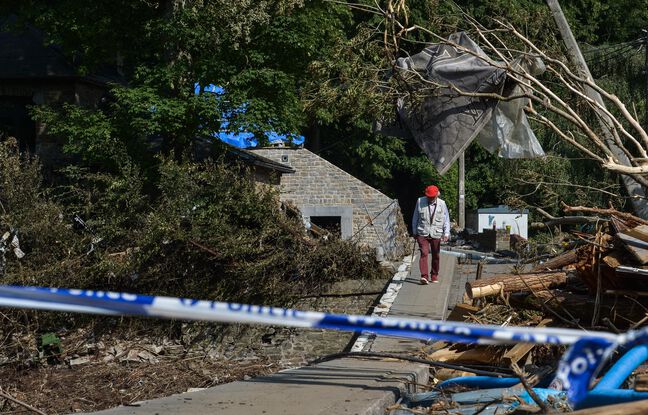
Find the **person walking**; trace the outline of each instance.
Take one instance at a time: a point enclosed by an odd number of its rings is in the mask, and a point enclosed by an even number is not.
[[[449,213],[445,201],[439,198],[440,193],[437,186],[431,185],[426,187],[425,192],[425,196],[418,198],[414,211],[412,221],[412,229],[414,237],[418,244],[420,251],[419,265],[421,278],[420,280],[421,284],[426,285],[430,282],[435,283],[439,282],[438,278],[440,258],[440,246],[442,241],[445,242],[449,239],[450,229],[450,224]],[[431,254],[431,269],[428,274],[428,255]]]

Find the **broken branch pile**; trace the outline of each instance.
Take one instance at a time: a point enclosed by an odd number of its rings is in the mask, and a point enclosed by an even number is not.
[[[458,304],[448,316],[448,320],[503,326],[510,325],[533,327],[556,326],[619,332],[640,327],[648,323],[648,223],[629,214],[611,209],[599,209],[579,207],[566,207],[565,211],[597,215],[598,221],[578,221],[586,225],[571,233],[571,241],[565,244],[569,249],[527,270],[515,269],[486,278],[466,281],[464,303]],[[455,364],[471,365],[496,371],[513,370],[517,374],[526,371],[520,378],[522,387],[529,391],[527,384],[534,384],[540,379],[551,379],[564,348],[553,345],[534,344],[498,345],[466,345],[437,342],[426,349],[426,358]],[[644,388],[646,381],[637,374],[636,388]],[[458,384],[465,383],[463,390],[456,390],[459,397],[471,382],[459,379]],[[434,372],[434,377],[439,381],[448,378],[447,374]],[[494,385],[509,383],[492,380]],[[478,269],[488,265],[480,264]]]
[[[572,232],[575,248],[566,251],[533,268],[528,272],[514,272],[466,282],[466,299],[470,301],[478,300],[489,301],[488,297],[500,297],[509,305],[516,308],[538,310],[574,327],[597,326],[601,322],[606,323],[605,329],[618,329],[636,328],[648,320],[648,264],[648,222],[630,214],[612,209],[602,209],[565,206],[565,212],[594,213],[600,220],[590,232],[576,231]]]

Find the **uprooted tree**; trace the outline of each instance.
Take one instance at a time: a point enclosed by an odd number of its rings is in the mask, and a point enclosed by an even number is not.
[[[532,122],[549,129],[563,141],[577,149],[584,157],[594,161],[604,170],[620,175],[635,212],[642,217],[648,217],[648,204],[645,197],[648,186],[648,134],[641,124],[635,110],[628,107],[623,101],[594,82],[586,67],[565,63],[565,57],[549,53],[511,24],[500,19],[492,19],[488,27],[463,13],[464,22],[470,27],[468,33],[477,48],[469,47],[457,41],[457,36],[448,37],[417,24],[408,24],[408,8],[405,0],[388,1],[387,6],[363,6],[365,10],[382,15],[384,19],[383,41],[386,53],[394,63],[391,78],[380,85],[385,94],[407,111],[412,112],[427,110],[426,104],[429,99],[467,97],[472,99],[465,111],[479,109],[474,103],[493,102],[497,104],[523,101],[524,111]],[[422,37],[453,49],[456,53],[471,56],[493,70],[505,74],[506,79],[498,90],[483,91],[478,88],[464,88],[462,84],[434,76],[428,66],[398,65],[399,60],[409,59],[415,63],[419,56],[397,59],[405,54],[401,44],[415,42]],[[427,48],[422,54],[441,50]],[[550,7],[556,7],[556,2],[548,1]]]

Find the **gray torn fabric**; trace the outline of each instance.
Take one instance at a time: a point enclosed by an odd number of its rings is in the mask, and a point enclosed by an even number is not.
[[[506,96],[523,92],[522,88],[507,78],[506,71],[493,65],[482,49],[463,32],[451,34],[448,40],[459,47],[444,43],[431,45],[418,54],[397,60],[396,67],[404,71],[417,74],[426,81],[434,85],[433,94],[422,99],[420,103],[412,103],[401,98],[397,103],[398,125],[377,125],[377,133],[413,138],[435,166],[439,173],[444,174],[452,164],[475,138],[488,150],[506,158],[538,157],[545,154],[530,127],[523,109],[527,104],[528,99],[518,99],[507,101],[462,95],[450,86],[455,87],[465,93],[493,93]],[[531,59],[520,59],[515,64],[530,71],[544,71],[542,61]]]
[[[545,153],[530,126],[523,108],[529,104],[529,98],[521,98],[508,101],[502,101],[498,102],[491,118],[478,135],[477,142],[490,152],[504,158],[530,158],[543,157]],[[540,58],[524,57],[516,59],[513,63],[513,68],[523,70],[532,75],[539,75],[545,71],[544,64]],[[516,83],[508,96],[524,94],[524,88]]]

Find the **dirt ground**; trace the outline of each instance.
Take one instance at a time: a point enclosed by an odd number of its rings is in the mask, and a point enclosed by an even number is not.
[[[320,356],[343,351],[353,334],[321,330],[300,330],[261,326],[224,326],[195,323],[169,326],[162,324],[153,329],[147,319],[113,320],[109,318],[98,318],[83,328],[55,333],[61,348],[54,359],[38,346],[43,341],[33,328],[18,318],[7,318],[0,322],[0,341],[0,414],[36,413],[13,401],[6,394],[49,415],[96,411],[122,405],[134,405],[140,401],[182,393],[194,388],[204,388],[272,373],[285,368],[299,366]],[[350,280],[335,284],[330,292],[341,295],[328,298],[306,299],[294,308],[341,313],[364,314],[384,287],[385,281]],[[345,293],[368,293],[355,297]],[[24,321],[37,321],[33,317]]]
[[[269,374],[281,368],[277,364],[262,358],[249,361],[228,361],[206,357],[184,357],[155,363],[105,362],[98,360],[77,366],[70,366],[66,364],[30,368],[0,367],[0,384],[2,392],[47,414],[60,414],[95,411],[121,405],[137,405],[138,401],[166,396],[187,391],[192,388],[203,388],[256,376]],[[0,413],[35,413],[8,399],[0,396]]]

